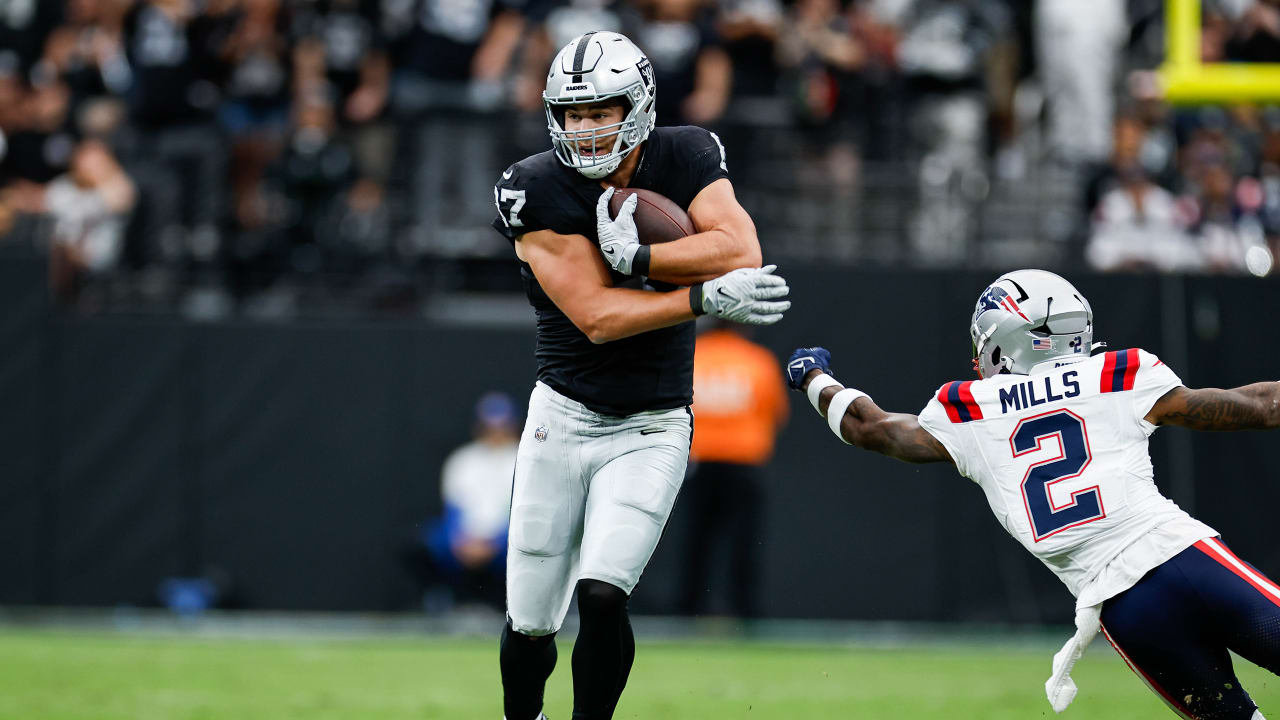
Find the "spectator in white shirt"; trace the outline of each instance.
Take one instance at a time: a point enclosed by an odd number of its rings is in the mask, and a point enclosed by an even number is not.
[[[1101,182],[1104,192],[1093,212],[1092,232],[1085,250],[1085,257],[1091,267],[1104,271],[1131,271],[1152,270],[1168,272],[1197,270],[1203,262],[1187,230],[1189,220],[1187,208],[1168,191],[1151,181],[1141,163],[1144,127],[1136,117],[1122,116],[1116,119],[1113,132],[1113,154],[1109,175]]]
[[[1091,267],[1104,271],[1130,271],[1153,270],[1168,272],[1198,270],[1202,264],[1201,258],[1185,228],[1177,200],[1167,191],[1148,180],[1140,168],[1132,166],[1118,172],[1122,184],[1104,195],[1094,215],[1093,230],[1084,254]]]
[[[134,184],[102,142],[88,139],[79,145],[72,156],[70,171],[56,178],[45,187],[42,207],[52,220],[51,249],[51,284],[55,295],[67,300],[74,299],[83,279],[107,273],[115,268],[123,248],[125,224],[136,202],[137,193]]]
[[[453,600],[476,600],[501,608],[504,601],[504,579],[506,544],[511,493],[518,438],[518,425],[513,403],[507,395],[492,391],[477,401],[475,439],[457,448],[446,458],[442,469],[441,486],[444,516],[425,526],[420,539],[426,550],[428,599],[446,597],[445,601],[431,603],[437,606],[451,604]]]

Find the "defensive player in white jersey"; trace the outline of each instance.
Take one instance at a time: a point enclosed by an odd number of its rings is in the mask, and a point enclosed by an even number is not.
[[[797,349],[786,366],[790,386],[804,392],[840,440],[910,462],[949,462],[983,489],[993,513],[1011,535],[1056,573],[1076,597],[1076,634],[1055,657],[1046,692],[1055,710],[1061,713],[1076,695],[1069,671],[1100,628],[1129,665],[1180,717],[1207,720],[1260,720],[1262,715],[1234,674],[1228,649],[1280,676],[1280,587],[1234,555],[1210,527],[1193,518],[1156,490],[1147,439],[1160,424],[1204,430],[1262,429],[1280,427],[1280,382],[1264,382],[1233,389],[1189,389],[1154,355],[1139,348],[1091,355],[1093,320],[1087,300],[1064,278],[1038,269],[1007,273],[984,290],[975,307],[970,329],[979,381],[944,383],[919,416],[884,412],[862,391],[840,385],[830,373],[830,354],[821,347]]]

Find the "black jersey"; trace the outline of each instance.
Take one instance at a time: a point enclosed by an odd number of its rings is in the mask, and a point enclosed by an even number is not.
[[[681,407],[691,403],[694,336],[693,321],[602,344],[593,344],[544,293],[528,265],[522,263],[521,271],[527,295],[537,314],[537,378],[552,388],[602,414],[621,416],[643,411]],[[529,157],[506,170],[494,189],[499,214],[492,225],[511,241],[524,233],[547,229],[563,235],[579,234],[597,241],[595,207],[604,187],[559,162],[551,150]],[[697,127],[656,128],[638,151],[642,154],[628,187],[656,191],[687,210],[695,195],[712,182],[727,175],[723,149],[716,135]],[[665,292],[673,287],[613,272],[614,284]]]

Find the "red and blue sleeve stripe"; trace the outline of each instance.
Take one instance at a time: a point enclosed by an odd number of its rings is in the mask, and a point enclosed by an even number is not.
[[[975,400],[971,392],[972,381],[955,381],[943,385],[939,390],[936,397],[945,409],[949,418],[952,423],[962,423],[983,419],[981,408]]]
[[[1136,376],[1140,361],[1137,348],[1122,351],[1115,351],[1106,353],[1100,383],[1100,392],[1105,393],[1133,390]]]

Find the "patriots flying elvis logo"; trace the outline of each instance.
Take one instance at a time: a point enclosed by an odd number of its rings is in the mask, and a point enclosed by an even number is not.
[[[994,285],[987,288],[977,303],[977,315],[983,312],[1000,308],[1000,301],[1008,297],[1007,291]]]
[[[975,311],[975,318],[988,310],[1001,309],[1018,315],[1029,322],[1028,318],[1023,314],[1014,298],[1002,288],[992,284],[979,299]]]

